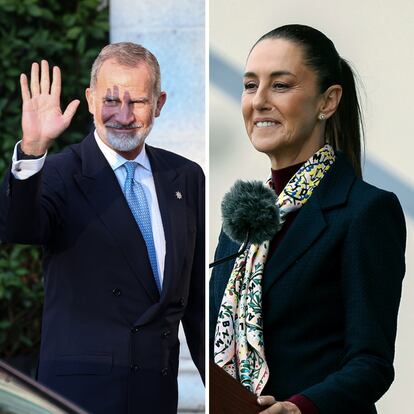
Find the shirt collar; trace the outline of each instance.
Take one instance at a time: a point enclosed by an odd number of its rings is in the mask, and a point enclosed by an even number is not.
[[[146,145],[144,144],[141,151],[134,160],[128,160],[123,157],[107,145],[99,136],[95,128],[94,135],[95,139],[99,148],[108,162],[110,166],[114,171],[128,161],[132,161],[137,163],[147,170],[151,172],[151,167],[148,156],[146,152]]]

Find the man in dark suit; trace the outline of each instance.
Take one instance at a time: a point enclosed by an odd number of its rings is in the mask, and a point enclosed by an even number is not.
[[[93,65],[90,86],[86,91],[89,110],[93,114],[96,129],[79,144],[72,145],[59,154],[45,157],[51,142],[67,128],[79,104],[77,100],[71,102],[62,114],[60,107],[60,70],[54,66],[51,86],[48,63],[44,61],[32,65],[30,89],[25,75],[21,75],[23,106],[22,122],[23,138],[16,146],[11,169],[4,180],[1,194],[0,238],[4,241],[43,245],[45,298],[38,380],[94,413],[135,413],[140,412],[175,413],[177,408],[177,377],[179,352],[178,327],[181,319],[192,357],[202,376],[204,371],[204,183],[202,171],[197,164],[177,155],[144,143],[166,100],[166,94],[160,90],[160,71],[156,57],[140,45],[119,42],[104,48]]]

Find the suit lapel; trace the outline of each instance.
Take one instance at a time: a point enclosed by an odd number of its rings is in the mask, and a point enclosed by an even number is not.
[[[81,190],[90,204],[104,224],[113,238],[116,246],[125,258],[133,272],[149,296],[155,302],[159,300],[159,294],[152,273],[145,242],[127,203],[115,175],[97,145],[94,137],[92,133],[82,142],[79,154],[82,160],[82,172],[74,177]]]
[[[181,269],[181,263],[185,256],[184,252],[186,244],[186,223],[187,219],[185,205],[185,192],[177,170],[169,163],[164,151],[151,147],[147,145],[147,153],[150,160],[163,225],[166,244],[166,250],[165,265],[162,295],[161,300],[163,300],[169,292],[176,269]]]
[[[275,252],[266,265],[265,276],[263,279],[263,294],[267,293],[275,282],[306,252],[323,233],[327,225],[324,215],[324,211],[329,209],[336,208],[346,203],[351,185],[355,179],[355,175],[351,167],[346,160],[343,154],[339,152],[336,155],[336,160],[331,169],[323,179],[308,202],[301,209],[289,230]]]
[[[292,264],[300,258],[303,254],[321,234],[326,226],[326,223],[319,205],[313,195],[298,214],[289,230],[275,252],[266,265],[266,277],[263,278],[263,293],[265,294],[281,275],[283,275]]]

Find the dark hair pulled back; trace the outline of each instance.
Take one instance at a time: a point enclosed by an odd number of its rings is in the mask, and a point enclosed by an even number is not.
[[[284,39],[292,41],[302,47],[305,63],[316,72],[321,94],[332,85],[340,85],[342,89],[342,96],[336,112],[326,121],[325,139],[336,150],[341,150],[350,160],[357,175],[361,178],[361,143],[363,136],[362,116],[357,94],[354,75],[353,71],[348,62],[340,57],[332,41],[320,31],[309,26],[294,24],[279,27],[263,35],[254,45],[266,39]]]

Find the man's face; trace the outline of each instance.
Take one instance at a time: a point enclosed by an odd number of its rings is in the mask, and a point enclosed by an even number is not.
[[[106,144],[126,158],[135,158],[142,148],[144,142],[152,127],[154,118],[159,116],[166,99],[166,94],[162,91],[158,97],[154,92],[154,81],[151,70],[146,63],[140,63],[134,68],[123,66],[111,59],[104,62],[98,72],[95,88],[85,90],[90,112],[94,117],[95,125],[99,136]]]

